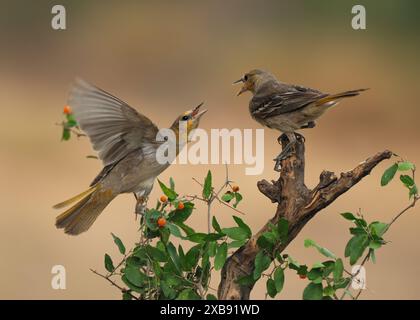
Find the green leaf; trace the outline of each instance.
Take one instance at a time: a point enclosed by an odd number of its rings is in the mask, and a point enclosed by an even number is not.
[[[228,249],[237,248],[241,247],[242,246],[246,243],[247,243],[248,240],[244,239],[246,240],[235,240],[229,243],[228,245]]]
[[[255,266],[253,274],[254,281],[260,278],[263,271],[264,271],[270,266],[271,262],[271,258],[262,251],[259,251],[255,259]]]
[[[322,263],[326,266],[323,269],[323,276],[321,277],[325,278],[329,276],[333,271],[335,267],[335,261],[331,260],[327,261],[325,261]]]
[[[377,222],[372,222],[369,226],[369,228],[373,234],[379,237],[382,237],[383,235],[387,230],[389,226],[387,223]]]
[[[187,236],[188,237],[193,234],[195,233],[194,229],[193,229],[190,227],[181,222],[173,222],[178,226],[184,231]]]
[[[208,253],[210,257],[214,257],[216,255],[217,249],[217,242],[215,241],[211,241],[209,242]]]
[[[62,140],[67,141],[71,138],[71,131],[67,128],[64,127],[62,133]]]
[[[218,300],[216,296],[212,294],[207,294],[206,299],[209,300]]]
[[[319,262],[315,262],[312,266],[313,269],[322,268],[326,267],[325,266],[324,264]]]
[[[169,215],[169,220],[175,223],[175,222],[182,223],[188,219],[192,213],[193,212],[194,204],[190,202],[185,202],[184,204],[184,208],[182,209],[178,209],[171,211],[171,213]]]
[[[237,283],[242,286],[249,286],[254,284],[255,282],[253,275],[247,275],[242,277],[237,280],[236,279],[236,284]]]
[[[415,168],[414,164],[410,162],[406,161],[402,162],[399,162],[398,165],[398,169],[399,171],[403,171],[414,170]]]
[[[175,183],[173,178],[171,176],[169,180],[170,185],[170,189],[174,191],[175,191]]]
[[[271,250],[276,243],[277,241],[277,237],[271,232],[265,232],[257,239],[257,243],[259,247],[263,249],[267,249]]]
[[[163,252],[159,249],[149,245],[148,245],[144,247],[147,255],[152,259],[161,262],[165,262],[168,260],[165,252]]]
[[[369,244],[369,248],[372,249],[378,249],[382,246],[382,242],[378,240],[370,240]]]
[[[162,242],[166,244],[168,243],[170,235],[170,232],[168,228],[160,228],[159,231],[160,237]]]
[[[225,234],[230,238],[234,240],[244,240],[248,238],[248,232],[243,229],[239,227],[232,227],[230,228],[223,228],[222,231]]]
[[[163,272],[159,262],[155,261],[152,261],[152,265],[153,271],[155,275],[156,278],[161,278]]]
[[[181,291],[176,299],[177,300],[199,300],[201,299],[199,295],[192,289],[188,288]]]
[[[195,246],[191,248],[190,249],[186,254],[185,256],[186,266],[189,271],[190,270],[192,269],[198,264],[200,256],[200,251],[199,246]]]
[[[409,197],[410,199],[414,196],[418,194],[418,190],[416,185],[413,185],[410,189],[409,193]]]
[[[308,279],[312,281],[314,283],[321,283],[323,278],[323,267],[317,266],[316,263],[313,267],[307,274]]]
[[[288,234],[289,223],[287,219],[283,218],[280,218],[277,224],[277,228],[279,235],[280,241],[284,243],[287,240]]]
[[[268,295],[272,298],[274,298],[276,296],[277,292],[275,282],[273,279],[269,278],[266,283],[266,288]]]
[[[323,291],[323,295],[327,296],[328,297],[332,297],[334,295],[335,291],[333,287],[329,286],[328,286],[324,288]]]
[[[162,278],[167,285],[171,287],[174,287],[179,286],[183,283],[183,279],[182,279],[178,277],[172,273],[167,271],[165,271]]]
[[[375,250],[372,250],[371,248],[370,253],[369,251],[371,261],[375,264],[376,263],[376,259]]]
[[[122,281],[127,285],[130,290],[140,293],[143,293],[143,288],[135,285],[129,281],[126,275],[123,275],[121,278]],[[146,280],[147,282],[147,279]]]
[[[247,238],[250,238],[252,236],[252,232],[249,226],[240,218],[236,216],[233,216],[233,218],[239,227],[244,230],[247,234]]]
[[[358,227],[354,228],[349,228],[351,234],[355,235],[360,234],[366,234],[366,230],[362,228]]]
[[[323,255],[330,258],[335,259],[333,260],[337,259],[336,255],[327,249],[318,245],[316,242],[310,239],[305,239],[304,241],[304,245],[306,248],[310,247],[314,247]]]
[[[148,260],[146,259],[142,259],[138,257],[134,256],[131,256],[127,258],[126,263],[128,265],[139,268],[143,266],[147,265]]]
[[[414,184],[415,183],[413,179],[408,175],[400,175],[400,179],[403,184],[408,188],[412,187]]]
[[[203,187],[203,190],[202,194],[204,199],[210,199],[210,198],[212,194],[212,175],[210,170],[209,170],[205,179]]]
[[[307,287],[304,290],[303,295],[303,299],[306,300],[321,300],[323,296],[323,289],[322,284],[309,283]]]
[[[388,184],[393,178],[398,169],[398,166],[395,162],[393,165],[386,170],[382,176],[381,181],[381,186],[384,186]]]
[[[351,279],[350,277],[346,278],[343,278],[338,281],[339,282],[334,283],[334,286],[333,286],[335,290],[339,289],[343,289],[346,288],[349,283]]]
[[[327,249],[328,248],[321,247],[318,249],[321,254],[327,257],[334,259],[334,260],[337,259],[336,255]]]
[[[167,283],[166,281],[160,281],[160,288],[161,288],[164,295],[166,299],[173,299],[175,298],[177,293],[175,289],[171,288]]]
[[[284,276],[284,270],[280,267],[278,267],[274,272],[274,278],[275,286],[277,293],[280,293],[282,291],[284,284],[285,277]]]
[[[237,192],[235,192],[235,200],[236,200],[234,204],[233,205],[233,206],[235,209],[243,198],[241,194]]]
[[[105,254],[104,259],[104,263],[105,267],[108,272],[112,272],[116,269],[115,268],[113,264],[113,262],[111,258],[108,254]]]
[[[155,209],[150,209],[146,211],[145,215],[145,219],[146,225],[150,230],[155,231],[159,229],[157,224],[157,220],[162,216],[162,213],[159,211]]]
[[[132,296],[127,292],[123,292],[122,295],[122,300],[132,300]]]
[[[212,221],[212,225],[215,231],[219,233],[222,233],[221,228],[215,216],[213,216]]]
[[[203,239],[208,242],[211,241],[215,241],[220,239],[224,237],[226,235],[215,233],[208,233],[210,234],[206,234],[205,238]]]
[[[170,258],[178,272],[181,272],[180,260],[175,247],[174,246],[170,241],[166,246],[166,248]]]
[[[170,188],[169,188],[162,182],[158,179],[158,182],[163,193],[167,196],[170,201],[172,201],[177,198],[178,194],[173,190]]]
[[[362,255],[369,243],[369,239],[367,235],[357,235],[352,238],[349,241],[346,246],[345,252],[345,256],[350,258],[350,265],[354,265]]]
[[[335,263],[333,272],[334,282],[337,282],[342,278],[344,269],[343,261],[339,258],[340,259],[337,259]]]
[[[148,281],[147,276],[141,272],[138,268],[131,266],[126,266],[124,269],[124,274],[130,283],[134,284],[135,286],[140,287],[145,286],[147,281]]]
[[[222,195],[221,199],[224,201],[229,203],[235,196],[234,193],[230,192],[226,192],[226,193]]]
[[[76,126],[78,125],[77,122],[72,114],[68,114],[67,117],[67,123],[66,121],[65,125],[67,128],[71,128]]]
[[[348,220],[353,221],[357,219],[353,214],[349,212],[344,212],[346,213],[341,213],[341,214],[344,218]]]
[[[167,228],[173,236],[180,238],[185,238],[182,235],[180,230],[179,227],[172,223],[168,222],[167,222],[165,226],[165,228]]]
[[[123,254],[125,254],[126,251],[125,247],[120,238],[119,238],[112,233],[111,232],[112,238],[113,236],[114,241],[118,248],[120,253]]]
[[[218,247],[214,262],[214,266],[215,270],[220,270],[223,266],[226,260],[227,256],[227,244],[224,242]]]
[[[198,243],[202,243],[206,241],[206,238],[208,234],[204,233],[195,233],[188,235],[187,239],[192,242]]]
[[[315,242],[313,240],[309,239],[305,239],[304,242],[304,247],[307,248],[312,247],[310,246],[315,246]]]

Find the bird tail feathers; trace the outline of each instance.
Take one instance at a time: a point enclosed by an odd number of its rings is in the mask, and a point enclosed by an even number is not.
[[[56,227],[64,229],[65,233],[72,235],[77,235],[88,230],[100,214],[116,195],[113,195],[111,190],[102,190],[102,189],[100,184],[96,184],[80,194],[54,206],[54,208],[61,208],[76,203],[60,215],[56,217]]]
[[[343,98],[352,97],[359,95],[362,92],[368,90],[368,88],[362,88],[364,89],[359,89],[342,92],[337,94],[329,95],[320,99],[316,101],[317,106],[321,106],[328,103],[329,102],[331,102],[339,100]]]

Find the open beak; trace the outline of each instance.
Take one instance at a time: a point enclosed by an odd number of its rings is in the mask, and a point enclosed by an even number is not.
[[[233,84],[237,84],[241,82],[244,83],[241,89],[237,94],[237,96],[238,96],[247,91],[249,89],[246,86],[246,84],[243,78],[242,78],[238,80],[237,79],[234,83],[233,81]]]
[[[205,103],[203,102],[201,103],[195,108],[194,109],[192,112],[192,117],[195,117],[193,118],[198,119],[208,111],[207,109],[204,109],[200,111],[200,107]]]

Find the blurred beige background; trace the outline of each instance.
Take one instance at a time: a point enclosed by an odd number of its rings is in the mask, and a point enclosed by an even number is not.
[[[0,299],[120,299],[119,292],[91,273],[88,268],[103,270],[103,255],[106,251],[116,259],[118,254],[109,232],[114,232],[129,246],[137,240],[137,225],[133,216],[134,200],[132,195],[120,196],[109,206],[90,231],[78,237],[70,237],[54,227],[56,212],[51,208],[53,204],[84,190],[101,168],[99,161],[85,158],[93,152],[87,139],[60,142],[60,128],[54,124],[61,121],[69,85],[76,76],[83,77],[123,99],[163,127],[169,126],[177,114],[204,100],[209,111],[201,123],[201,128],[261,128],[250,117],[247,110],[249,96],[235,97],[237,88],[230,84],[248,70],[257,67],[268,69],[284,81],[313,87],[328,92],[367,87],[371,90],[343,103],[322,118],[315,129],[306,132],[307,186],[315,186],[321,171],[327,169],[338,173],[350,169],[369,156],[387,148],[420,165],[419,137],[419,20],[420,5],[418,1],[357,1],[367,8],[367,30],[357,32],[350,27],[352,1],[148,1],[59,1],[67,8],[67,31],[54,31],[50,26],[52,1],[2,1],[0,5],[0,122],[1,196],[0,229]],[[303,248],[303,239],[311,238],[342,256],[348,238],[348,223],[339,216],[340,212],[362,209],[367,219],[389,221],[399,209],[408,204],[407,193],[397,181],[384,188],[379,185],[381,173],[391,163],[383,163],[358,185],[313,219],[286,251],[299,261],[310,264],[323,259],[316,251]],[[385,237],[391,242],[377,253],[377,265],[367,264],[367,291],[361,296],[365,299],[420,299],[418,268],[420,257],[418,236],[420,228],[420,208],[415,208],[395,225]],[[279,151],[276,132],[265,130],[265,172],[260,176],[244,176],[244,166],[230,166],[230,176],[240,186],[245,199],[240,206],[253,230],[258,230],[274,213],[276,207],[257,191],[256,182],[261,179],[276,179],[272,159]],[[165,181],[174,176],[180,194],[200,192],[190,178],[202,179],[209,168],[213,171],[216,181],[223,182],[224,170],[223,165],[171,166],[161,177]],[[280,299],[299,299],[306,282],[289,272]],[[67,290],[51,289],[51,266],[63,264],[67,271]],[[216,206],[214,213],[224,226],[232,224],[231,210]],[[192,222],[195,228],[205,230],[205,210],[195,210]],[[252,298],[264,298],[265,283],[259,283],[252,294]],[[161,194],[156,186],[151,196],[152,202]],[[216,275],[213,286],[219,283]]]

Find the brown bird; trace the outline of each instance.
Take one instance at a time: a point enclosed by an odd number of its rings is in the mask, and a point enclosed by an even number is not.
[[[325,111],[338,103],[341,99],[356,96],[361,92],[368,89],[360,89],[347,91],[336,94],[331,94],[323,93],[317,90],[296,85],[287,84],[279,81],[270,73],[259,69],[255,69],[247,73],[240,79],[233,83],[244,83],[237,96],[249,90],[253,96],[249,104],[249,110],[253,118],[258,122],[265,126],[282,132],[287,138],[289,142],[279,155],[275,158],[276,164],[274,169],[279,172],[281,161],[289,156],[292,148],[296,142],[298,137],[304,138],[300,134],[296,133],[298,129],[311,128],[315,127],[315,120],[321,116]],[[279,143],[282,136],[278,138]]]
[[[78,195],[54,206],[54,208],[62,208],[74,204],[69,209],[56,218],[56,228],[63,228],[66,234],[76,235],[88,230],[99,215],[112,200],[121,193],[134,193],[137,200],[136,213],[144,213],[147,198],[153,188],[153,184],[157,176],[169,167],[170,163],[160,163],[157,159],[157,149],[169,139],[157,139],[159,131],[155,124],[145,116],[141,114],[124,102],[111,94],[79,79],[71,89],[69,103],[80,127],[88,136],[94,148],[105,166],[90,185],[90,188]],[[207,110],[200,111],[201,104],[192,110],[187,111],[175,119],[171,127],[177,142],[180,138],[180,124],[186,126],[186,134],[198,127],[200,119]],[[176,147],[176,155],[181,149]]]

